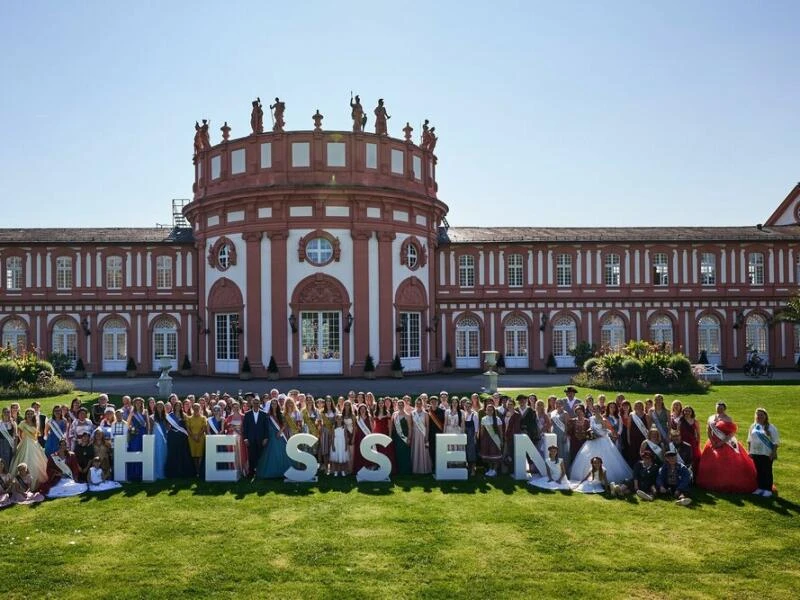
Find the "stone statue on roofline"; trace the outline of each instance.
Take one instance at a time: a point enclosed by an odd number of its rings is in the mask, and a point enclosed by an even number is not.
[[[351,111],[351,117],[353,121],[353,132],[359,133],[363,132],[366,121],[366,116],[360,101],[360,96],[356,94],[354,102],[351,90],[351,97],[350,101]]]
[[[222,133],[222,138],[223,142],[227,142],[229,140],[231,128],[228,125],[226,120],[223,125],[220,129]]]
[[[378,135],[388,135],[387,128],[387,120],[391,118],[391,116],[387,114],[383,99],[379,99],[378,104],[374,110],[375,118],[375,133]]]
[[[412,126],[411,127],[409,122],[408,121],[406,125],[403,129],[404,134],[404,138],[407,142],[411,142],[412,140],[413,127]]]
[[[206,150],[210,147],[208,128],[208,121],[204,118],[202,121],[203,125],[201,126],[196,120],[195,125],[194,148],[195,155],[198,155],[201,151]]]
[[[252,102],[251,121],[252,134],[258,134],[263,133],[263,108],[259,97],[254,101]]]
[[[315,114],[312,117],[314,124],[314,131],[322,131],[322,121],[324,117],[317,109]]]
[[[274,104],[270,105],[270,109],[273,110],[273,132],[283,132],[285,124],[284,117],[285,107],[285,103],[281,101],[276,96]]]
[[[429,125],[429,120],[425,119],[422,126],[421,140],[420,147],[425,150],[428,149],[431,140],[430,136]]]
[[[438,138],[435,134],[435,127],[432,127],[429,132],[430,140],[428,146],[428,150],[432,152],[435,150],[436,144],[438,140]]]

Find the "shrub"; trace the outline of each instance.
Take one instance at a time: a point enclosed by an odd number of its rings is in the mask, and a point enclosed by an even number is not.
[[[49,376],[45,371],[42,377],[38,383],[29,383],[20,381],[16,386],[0,386],[0,400],[24,399],[45,397],[71,393],[75,388],[73,383],[56,376]]]
[[[499,368],[504,368],[506,367],[504,357],[502,353],[499,353],[497,359],[496,366],[499,370]]]
[[[248,357],[245,357],[243,363],[242,362],[241,372],[244,373],[250,373],[251,371],[251,365],[250,365]]]
[[[453,365],[451,356],[448,350],[445,355],[443,363],[443,367],[446,368],[453,368]]]
[[[628,358],[622,362],[620,371],[621,377],[629,379],[637,379],[642,375],[643,369],[642,362],[635,358]]]
[[[181,370],[187,370],[185,371],[191,370],[191,363],[188,357],[188,354],[185,354],[181,367]]]
[[[582,341],[577,344],[576,347],[569,351],[569,354],[574,357],[576,367],[579,369],[583,368],[585,362],[594,356],[596,351],[596,345],[590,344],[586,341]]]
[[[72,361],[65,353],[55,352],[48,355],[48,361],[52,364],[55,374],[62,377],[64,374],[72,369]]]
[[[392,361],[391,366],[391,370],[394,371],[401,371],[403,370],[403,366],[399,356],[399,354],[396,354]]]
[[[698,360],[698,364],[709,364],[709,362],[706,350],[705,349],[700,352],[700,354]]]
[[[127,371],[134,371],[137,369],[136,362],[132,356],[128,358],[126,368]]]
[[[278,373],[279,371],[277,364],[274,357],[275,356],[271,356],[267,367],[267,371],[270,373]]]
[[[75,369],[77,371],[86,371],[85,366],[83,361],[82,360],[79,356],[76,362]]]
[[[676,374],[679,379],[683,379],[692,376],[691,364],[688,358],[682,354],[676,354],[671,356],[669,362],[669,366]]]
[[[596,357],[593,357],[586,360],[583,364],[583,369],[590,375],[600,363],[600,359]]]
[[[375,371],[375,367],[374,360],[371,354],[367,354],[366,359],[365,357],[364,370],[366,372],[373,372]]]
[[[21,377],[20,370],[16,363],[12,360],[0,360],[0,387],[7,387],[19,381]]]
[[[546,361],[546,367],[549,368],[553,368],[557,367],[557,364],[554,356],[553,353],[550,353]]]

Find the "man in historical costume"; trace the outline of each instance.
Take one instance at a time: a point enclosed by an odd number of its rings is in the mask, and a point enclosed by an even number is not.
[[[383,99],[379,99],[378,104],[374,110],[375,118],[375,133],[378,135],[388,135],[387,128],[387,120],[391,118],[391,116],[387,114]]]
[[[564,389],[564,393],[566,394],[566,398],[563,398],[564,402],[564,409],[568,414],[570,418],[575,417],[575,410],[576,406],[580,405],[581,401],[575,397],[578,391],[575,387],[570,385]]]
[[[105,415],[106,408],[108,407],[108,398],[107,394],[101,394],[98,398],[96,403],[92,407],[91,415],[92,421],[96,426],[99,426]]]
[[[445,415],[444,411],[440,406],[439,398],[433,395],[430,400],[430,407],[428,411],[428,448],[431,461],[435,472],[436,458],[436,443],[437,445],[436,435],[444,432],[444,425]]]
[[[355,95],[355,102],[351,94],[350,107],[351,105],[351,115],[353,122],[353,132],[363,132],[365,123],[366,123],[363,108],[360,102],[360,95]]]
[[[274,104],[270,105],[270,109],[274,111],[273,115],[274,119],[273,130],[275,132],[283,132],[285,123],[284,117],[285,107],[285,102],[280,101],[277,96]]]
[[[249,463],[250,471],[249,476],[255,476],[260,456],[267,446],[268,437],[267,414],[261,410],[260,402],[253,398],[251,404],[251,410],[244,414],[242,434],[243,440],[248,450]],[[247,396],[252,394],[248,393]]]
[[[44,435],[45,427],[47,422],[47,418],[45,414],[40,412],[41,404],[37,401],[33,401],[30,407],[34,410],[35,416],[35,421],[37,426],[38,432],[38,441],[41,446],[44,447],[46,442]]]

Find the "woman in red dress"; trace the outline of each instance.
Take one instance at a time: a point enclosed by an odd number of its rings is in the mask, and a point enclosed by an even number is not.
[[[231,405],[231,414],[225,418],[225,435],[236,435],[240,436],[239,450],[240,454],[240,465],[241,473],[246,475],[249,471],[247,447],[241,439],[243,424],[243,415],[242,415],[239,402],[233,401]]]
[[[381,433],[390,436],[391,430],[391,421],[393,412],[392,407],[392,401],[391,397],[387,396],[379,400],[377,405],[373,419],[373,433]],[[397,469],[394,445],[390,444],[386,446],[377,446],[378,451],[389,458],[392,466],[391,473],[395,474]]]
[[[369,468],[375,464],[368,461],[361,455],[360,445],[365,436],[373,432],[373,421],[365,403],[358,406],[358,412],[355,420],[353,444],[352,443],[353,450],[352,473],[356,475],[363,466]]]
[[[727,406],[723,403],[717,403],[717,414],[711,416],[708,421],[708,440],[702,452],[697,477],[697,487],[719,492],[751,494],[757,487],[757,479],[755,465],[746,450],[736,439],[737,426],[725,412]]]
[[[690,465],[694,473],[697,474],[701,455],[700,442],[700,429],[695,417],[695,412],[693,408],[688,405],[682,409],[682,414],[678,421],[678,425],[681,441],[690,444],[692,451],[692,465]]]

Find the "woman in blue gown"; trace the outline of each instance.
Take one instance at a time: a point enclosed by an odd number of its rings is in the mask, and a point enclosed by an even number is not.
[[[181,403],[176,402],[172,413],[167,416],[168,431],[167,436],[167,456],[165,472],[167,478],[194,478],[196,474],[193,462],[191,458],[183,409]]]
[[[291,463],[286,453],[288,434],[284,419],[277,401],[273,400],[270,404],[267,423],[268,433],[268,440],[266,452],[262,452],[257,469],[257,478],[283,478],[286,471],[291,467]]]
[[[164,402],[160,401],[156,403],[152,419],[152,432],[154,436],[154,478],[157,480],[166,479],[167,443],[167,428],[165,408]]]
[[[68,431],[68,424],[67,420],[63,418],[63,414],[61,406],[56,405],[53,409],[51,419],[47,421],[46,432],[45,453],[48,457],[59,449],[60,439],[66,439]]]
[[[141,452],[143,448],[143,436],[150,433],[149,428],[149,420],[144,411],[144,399],[137,397],[133,403],[133,409],[129,415],[128,420],[128,451],[137,452]],[[126,463],[126,479],[129,481],[142,481],[142,463]]]

